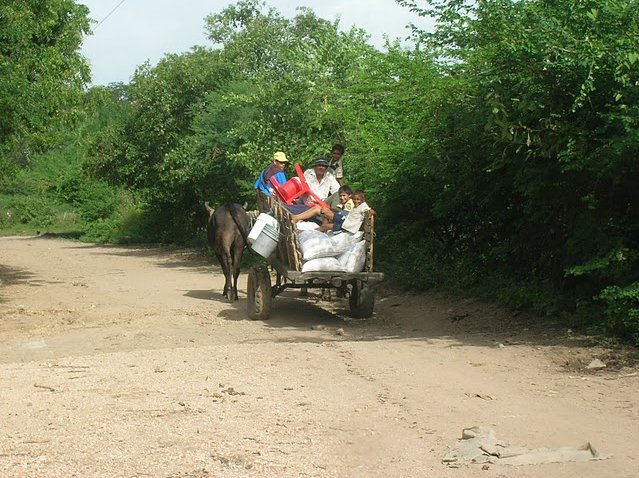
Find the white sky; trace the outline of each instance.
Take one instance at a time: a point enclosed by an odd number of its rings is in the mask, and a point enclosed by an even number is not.
[[[90,61],[94,85],[106,85],[112,82],[128,83],[137,66],[149,60],[153,66],[166,54],[188,52],[194,45],[213,46],[204,33],[204,18],[211,13],[217,13],[234,2],[227,0],[124,0],[122,4],[98,26],[93,26],[95,33],[84,40],[82,54]],[[340,27],[347,30],[352,26],[364,29],[371,35],[370,43],[379,48],[383,47],[385,33],[392,39],[404,39],[411,33],[405,26],[412,22],[425,30],[427,20],[396,4],[394,0],[266,0],[267,6],[275,8],[279,13],[288,18],[296,16],[296,7],[305,6],[311,8],[319,17],[332,21],[340,17]],[[90,9],[90,18],[100,22],[123,0],[77,0]]]

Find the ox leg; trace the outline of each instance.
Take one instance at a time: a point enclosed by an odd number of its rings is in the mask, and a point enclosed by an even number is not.
[[[230,275],[230,280],[232,280],[232,286],[229,292],[229,300],[231,301],[238,300],[239,298],[237,290],[237,281],[239,274],[239,265],[233,262]]]
[[[243,253],[244,247],[244,243],[236,243],[232,251],[232,261],[231,261],[233,281],[233,288],[231,293],[235,300],[239,300],[237,288],[237,283],[240,272],[241,261]]]
[[[232,277],[234,273],[234,265],[232,256],[230,252],[224,252],[224,266],[225,282],[224,293],[225,297],[231,301],[231,302],[235,299],[232,281]]]
[[[237,283],[240,271],[240,267],[236,265],[235,270],[233,273],[233,286],[232,295],[233,293],[234,300],[239,300],[239,297],[237,289]]]
[[[230,279],[230,274],[228,258],[228,254],[216,252],[216,256],[222,268],[225,279],[225,282],[223,292],[223,296],[228,298],[228,292],[231,286]]]

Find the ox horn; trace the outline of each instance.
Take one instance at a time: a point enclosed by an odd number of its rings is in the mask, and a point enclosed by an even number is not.
[[[214,208],[211,208],[208,202],[205,202],[204,204],[207,211],[208,211],[210,217],[211,216],[212,216],[215,210]]]

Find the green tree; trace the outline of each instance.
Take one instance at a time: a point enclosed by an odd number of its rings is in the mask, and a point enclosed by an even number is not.
[[[91,157],[84,167],[93,177],[106,179],[115,186],[121,186],[133,191],[142,204],[149,223],[155,223],[154,228],[149,228],[149,238],[162,241],[185,240],[193,235],[199,224],[199,219],[194,218],[196,203],[200,203],[192,188],[182,187],[181,172],[173,171],[166,164],[168,155],[189,137],[193,117],[201,110],[205,95],[210,91],[214,91],[227,80],[228,69],[220,60],[220,52],[203,48],[195,48],[190,52],[180,55],[167,55],[155,67],[145,64],[139,67],[123,93],[126,110],[122,116],[97,135],[91,150]]]
[[[264,13],[257,1],[241,1],[208,18],[209,37],[222,47],[214,50],[197,49],[187,54],[166,56],[156,67],[144,66],[138,69],[127,91],[132,114],[107,137],[90,167],[98,175],[141,192],[149,209],[157,212],[159,229],[168,237],[183,238],[197,229],[203,219],[203,200],[218,202],[254,198],[252,181],[276,149],[285,149],[293,160],[306,163],[318,154],[324,154],[335,140],[343,137],[344,123],[340,112],[347,89],[356,79],[355,73],[373,52],[362,31],[340,32],[337,24],[317,18],[310,10],[304,9],[294,19],[285,19],[272,9]]]
[[[409,1],[400,2],[437,19],[439,28],[431,33],[420,32],[423,43],[438,54],[444,73],[464,81],[463,95],[453,96],[436,131],[448,155],[442,183],[459,185],[451,193],[468,214],[448,216],[456,230],[462,217],[476,218],[457,239],[460,251],[466,249],[482,272],[495,271],[513,281],[542,282],[573,304],[593,304],[600,299],[609,303],[616,297],[624,304],[629,304],[639,275],[637,259],[639,166],[636,160],[639,149],[639,68],[639,30],[636,1],[521,1],[491,0],[480,2],[435,0],[424,9]],[[630,323],[619,316],[610,322]],[[532,289],[524,303],[534,301]]]
[[[244,0],[207,19],[210,40],[224,44],[223,55],[227,62],[238,66],[237,84],[232,86],[229,92],[211,103],[211,121],[216,117],[220,102],[226,110],[243,111],[242,120],[233,123],[229,132],[237,138],[235,150],[228,151],[232,159],[254,172],[264,167],[273,151],[280,149],[287,151],[294,161],[307,163],[319,154],[325,154],[336,139],[346,140],[342,113],[347,90],[357,78],[357,73],[376,51],[367,43],[366,33],[356,29],[341,33],[338,22],[330,22],[317,17],[310,9],[301,8],[293,19],[284,18],[273,9],[263,12],[258,1]],[[246,114],[252,119],[247,121]]]
[[[79,52],[83,37],[90,32],[88,9],[72,0],[4,0],[0,6],[0,112],[0,169],[8,170],[8,161],[24,166],[30,154],[48,144],[47,134],[58,124],[72,119],[77,111],[69,108],[81,99],[84,86],[89,78],[89,67]]]

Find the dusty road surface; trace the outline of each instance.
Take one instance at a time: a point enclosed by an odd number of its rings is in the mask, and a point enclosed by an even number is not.
[[[346,301],[303,300],[292,290],[275,299],[271,320],[263,322],[246,320],[245,277],[241,276],[240,301],[232,306],[221,297],[222,277],[213,261],[192,251],[140,247],[96,246],[43,237],[0,237],[0,477],[217,477],[616,477],[639,477],[639,379],[636,369],[605,349],[592,347],[565,328],[541,329],[533,318],[516,317],[478,301],[456,301],[436,296],[379,292],[375,317],[368,321],[348,320]],[[530,465],[462,464],[453,469],[441,461],[457,443],[464,427],[490,426],[499,439],[530,449],[578,446],[590,441],[608,460]],[[585,369],[594,357],[608,363],[604,370]]]

